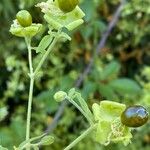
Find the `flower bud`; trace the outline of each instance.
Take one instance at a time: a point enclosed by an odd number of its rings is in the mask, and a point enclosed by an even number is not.
[[[63,91],[59,91],[55,93],[54,98],[57,102],[61,102],[62,101],[67,97],[67,93]]]

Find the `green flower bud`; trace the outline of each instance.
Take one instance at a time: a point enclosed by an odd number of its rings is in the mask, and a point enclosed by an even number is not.
[[[79,3],[79,1],[77,0],[58,0],[58,4],[60,9],[64,12],[66,12],[64,13],[70,12],[75,9],[75,8]]]
[[[31,14],[27,11],[26,10],[22,10],[18,12],[16,16],[16,18],[19,24],[23,27],[27,27],[31,25],[32,23],[32,18]]]
[[[61,102],[62,101],[67,97],[67,93],[63,91],[59,91],[55,93],[54,98],[57,102]]]

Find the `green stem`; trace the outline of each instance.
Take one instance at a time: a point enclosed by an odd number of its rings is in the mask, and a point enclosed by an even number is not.
[[[58,39],[59,33],[62,31],[58,31],[57,35],[55,37],[47,50],[44,54],[38,65],[35,70],[34,74],[35,74],[36,76],[39,71],[44,62],[49,54],[52,50],[56,43]]]
[[[26,44],[27,44],[28,52],[29,67],[30,72],[29,74],[30,78],[30,82],[29,95],[28,104],[27,117],[26,132],[26,140],[29,140],[30,138],[30,126],[31,118],[32,104],[33,94],[34,80],[34,76],[32,62],[32,58],[31,43],[31,39],[29,38],[25,38]],[[29,150],[31,149],[29,148],[28,148]]]
[[[70,150],[72,148],[83,139],[96,128],[97,124],[93,125],[90,127],[77,138],[70,144],[63,150]]]
[[[30,71],[29,75],[30,77],[30,83],[29,94],[27,115],[26,133],[26,140],[29,140],[30,138],[30,127],[31,119],[32,105],[33,95],[34,81],[35,77],[43,64],[46,59],[56,43],[58,39],[59,35],[60,31],[61,32],[60,29],[50,45],[48,49],[43,56],[41,60],[35,70],[35,71],[33,70],[32,59],[32,53],[31,42],[31,38],[27,37],[25,39],[27,45],[28,51],[29,69]],[[30,150],[30,148],[27,148],[27,150]]]
[[[32,77],[30,80],[30,85],[29,96],[28,105],[27,118],[26,134],[26,140],[29,140],[30,138],[30,126],[31,118],[32,104],[33,94],[34,80]]]
[[[90,124],[91,125],[93,125],[94,124],[92,120],[86,112],[73,100],[71,98],[67,97],[66,99],[71,103],[80,111]]]

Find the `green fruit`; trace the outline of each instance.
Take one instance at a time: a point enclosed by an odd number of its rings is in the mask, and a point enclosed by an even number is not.
[[[18,22],[21,26],[26,27],[30,26],[32,23],[32,17],[29,12],[25,10],[22,10],[18,12],[16,16],[16,18]]]
[[[121,116],[121,120],[122,124],[126,125],[124,126],[133,127],[139,127],[145,124],[148,120],[148,115],[149,115],[146,109],[142,106],[138,105],[134,105],[134,106],[127,107],[124,112],[123,112]]]
[[[77,0],[58,0],[58,4],[60,9],[64,12],[66,13],[71,11],[75,9],[75,8],[79,3],[79,1]]]

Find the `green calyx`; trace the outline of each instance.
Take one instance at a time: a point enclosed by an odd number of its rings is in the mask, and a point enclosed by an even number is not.
[[[13,20],[13,24],[11,26],[9,31],[12,33],[10,34],[12,34],[19,37],[30,37],[30,38],[34,36],[41,30],[42,24],[40,24],[32,23],[32,17],[29,12],[25,10],[22,10],[18,12],[16,16],[16,18],[17,19]]]
[[[22,10],[17,13],[16,18],[19,24],[23,27],[27,27],[31,25],[32,23],[32,17],[30,13],[26,10]]]
[[[23,27],[17,24],[15,19],[14,22],[11,26],[10,30],[9,30],[11,33],[12,34],[19,37],[33,37],[34,36],[41,30],[42,26],[41,24],[32,24],[32,25],[27,27]]]
[[[95,120],[98,123],[97,128],[95,132],[94,139],[101,144],[106,145],[107,145],[111,142],[123,142],[124,145],[126,145],[130,143],[130,139],[132,138],[131,129],[125,126],[121,123],[121,119],[120,117],[122,113],[126,108],[126,105],[115,102],[109,101],[102,101],[99,105],[95,103],[94,103],[92,107]]]

